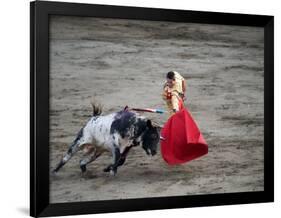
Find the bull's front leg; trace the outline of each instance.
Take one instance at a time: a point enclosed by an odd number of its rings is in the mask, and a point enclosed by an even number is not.
[[[118,165],[119,166],[121,166],[125,163],[127,155],[132,147],[133,145],[126,147],[124,151],[122,153],[119,160]]]
[[[119,147],[115,145],[114,144],[112,152],[113,158],[113,163],[110,165],[105,169],[103,170],[106,172],[110,171],[111,176],[112,175],[115,175],[117,173],[118,163],[120,159],[121,156]]]
[[[117,164],[117,167],[121,166],[125,163],[127,155],[132,147],[134,146],[132,145],[130,146],[125,148],[125,149],[120,155],[120,157]],[[110,165],[104,169],[104,172],[110,172],[112,165]]]

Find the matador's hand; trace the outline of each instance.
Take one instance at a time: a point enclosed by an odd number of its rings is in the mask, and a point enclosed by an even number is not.
[[[181,93],[180,96],[184,102],[186,99],[186,97],[184,93]]]

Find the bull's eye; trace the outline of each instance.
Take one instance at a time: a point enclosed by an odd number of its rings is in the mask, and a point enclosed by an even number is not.
[[[151,135],[152,139],[157,139],[157,135],[152,135],[152,137]]]

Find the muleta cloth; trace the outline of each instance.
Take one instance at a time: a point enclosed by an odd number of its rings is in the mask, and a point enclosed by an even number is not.
[[[183,108],[168,119],[161,131],[161,150],[163,159],[169,164],[172,165],[181,164],[192,160],[202,156],[208,153],[208,146],[205,141],[196,124],[192,117],[187,108]]]

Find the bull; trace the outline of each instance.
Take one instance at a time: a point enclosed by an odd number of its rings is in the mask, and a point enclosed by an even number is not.
[[[85,126],[80,129],[75,139],[70,145],[66,153],[57,165],[53,171],[53,173],[57,173],[71,158],[78,151],[83,149],[85,153],[84,157],[80,160],[80,168],[83,175],[86,171],[88,163],[89,164],[95,160],[105,152],[111,152],[112,156],[112,163],[107,166],[104,170],[104,172],[109,172],[114,176],[117,172],[117,168],[125,163],[126,158],[131,148],[140,145],[145,151],[147,155],[154,156],[157,152],[157,144],[158,146],[160,136],[157,127],[152,124],[151,120],[147,119],[135,112],[129,111],[126,106],[124,110],[106,115],[101,115],[102,111],[100,106],[93,104],[93,115],[86,124]]]

